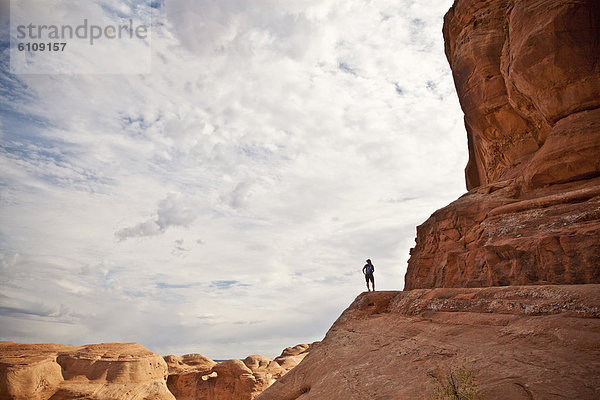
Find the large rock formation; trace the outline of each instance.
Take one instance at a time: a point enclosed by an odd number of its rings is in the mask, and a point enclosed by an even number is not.
[[[405,289],[436,287],[475,287],[513,285],[528,283],[540,284],[587,283],[600,281],[600,178],[556,185],[518,195],[515,186],[508,181],[503,188],[501,184],[485,186],[475,189],[444,208],[435,212],[425,223],[417,228],[417,243],[412,252],[406,277]]]
[[[31,344],[22,344],[11,342],[0,342],[0,398],[19,400],[55,400],[79,398],[94,400],[120,399],[129,400],[143,399],[162,400],[174,400],[173,395],[168,391],[166,383],[167,375],[167,366],[162,357],[135,343],[110,343],[82,346]]]
[[[182,356],[165,356],[169,369],[168,388],[175,396],[177,400],[251,400],[294,367],[309,353],[311,345],[302,344],[294,347],[286,348],[279,357],[272,359],[259,355],[252,355],[243,360],[229,360],[217,363],[207,358],[197,354],[193,354]]]
[[[459,287],[527,284],[600,283],[600,2],[593,0],[485,0],[457,0],[445,17],[443,32],[446,43],[446,51],[465,118],[469,150],[469,162],[466,168],[467,194],[434,214],[417,229],[416,247],[411,251],[405,288]]]
[[[365,399],[427,399],[446,382],[453,365],[474,374],[485,399],[600,399],[600,284],[566,285],[600,282],[600,2],[593,0],[457,0],[445,17],[444,32],[447,53],[465,118],[470,159],[465,172],[469,192],[445,208],[437,211],[417,230],[416,246],[411,252],[404,292],[373,292],[360,295],[301,364],[258,396],[256,400]]]
[[[449,365],[463,366],[474,373],[481,392],[487,400],[574,399],[600,399],[600,285],[556,285],[515,287],[426,289],[400,292],[370,292],[361,294],[333,325],[322,342],[313,348],[304,361],[258,396],[255,400],[365,400],[427,399],[440,384],[435,377]]]
[[[303,344],[285,349],[279,357],[272,359],[258,355],[249,356],[245,359],[216,362],[198,354],[162,357],[135,343],[109,343],[81,346],[45,344],[25,344],[10,342],[0,342],[0,399],[23,400],[57,400],[79,398],[97,400],[251,400],[266,388],[297,365],[309,352],[313,345]]]

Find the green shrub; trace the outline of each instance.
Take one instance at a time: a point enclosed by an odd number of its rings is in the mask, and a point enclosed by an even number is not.
[[[479,392],[474,370],[470,369],[464,364],[457,366],[452,365],[446,368],[440,368],[432,376],[436,382],[433,393],[431,397],[432,400],[476,400],[484,398]]]

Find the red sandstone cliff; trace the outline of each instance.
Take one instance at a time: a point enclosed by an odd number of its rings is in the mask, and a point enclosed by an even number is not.
[[[470,158],[465,172],[469,192],[434,214],[417,229],[416,247],[411,251],[404,292],[364,292],[339,318],[322,341],[302,363],[258,396],[256,400],[367,399],[425,399],[433,395],[440,366],[462,365],[474,373],[483,397],[491,400],[600,399],[600,284],[600,272],[600,2],[593,0],[457,0],[446,16],[443,30],[447,53],[465,118]]]
[[[416,247],[411,250],[405,288],[464,287],[529,284],[599,283],[600,276],[600,2],[593,0],[493,0],[457,0],[445,17],[443,32],[446,44],[446,51],[465,118],[469,150],[469,162],[465,170],[468,193],[434,214],[417,229]]]

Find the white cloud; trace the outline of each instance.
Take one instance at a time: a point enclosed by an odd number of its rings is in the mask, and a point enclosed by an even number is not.
[[[120,240],[124,240],[128,238],[134,237],[138,237],[151,236],[157,235],[161,232],[158,224],[153,220],[147,220],[136,225],[132,227],[124,228],[116,232],[115,234]]]
[[[451,0],[391,2],[387,1],[210,1],[168,0],[166,10],[155,10],[152,44],[152,75],[1,75],[1,127],[0,272],[0,338],[34,342],[62,342],[137,341],[160,353],[198,352],[214,358],[241,357],[255,352],[274,356],[285,346],[320,339],[330,324],[364,286],[360,270],[366,257],[374,260],[379,289],[402,289],[409,248],[414,244],[415,226],[463,192],[467,148],[461,114],[443,51],[440,25]],[[115,50],[114,57],[140,62],[123,48]]]
[[[114,233],[120,241],[133,237],[155,236],[165,232],[170,227],[186,227],[193,223],[197,216],[197,212],[189,201],[186,201],[180,193],[169,193],[166,198],[162,199],[158,204],[156,212],[156,216],[139,223],[134,226],[121,229]],[[177,244],[181,245],[182,242]]]

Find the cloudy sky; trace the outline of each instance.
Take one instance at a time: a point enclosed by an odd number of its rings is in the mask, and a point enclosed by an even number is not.
[[[442,19],[452,0],[166,0],[162,2],[91,0],[75,15],[70,15],[69,0],[53,0],[51,5],[73,20],[128,21],[151,25],[151,32],[139,48],[124,39],[112,41],[109,49],[93,44],[93,53],[70,51],[54,54],[53,62],[66,68],[62,73],[32,74],[23,69],[36,63],[35,53],[23,65],[11,66],[8,20],[3,19],[0,92],[0,340],[81,344],[114,341],[135,341],[160,354],[200,353],[215,359],[238,358],[251,354],[278,355],[284,347],[321,339],[331,324],[365,287],[361,269],[366,258],[373,259],[378,290],[401,290],[416,226],[465,191],[463,171],[468,156],[462,117],[443,50]],[[42,7],[17,9],[13,3],[11,13],[43,22]],[[5,18],[9,0],[1,0]],[[87,73],[100,65],[104,73]],[[131,73],[125,67],[147,71]]]

